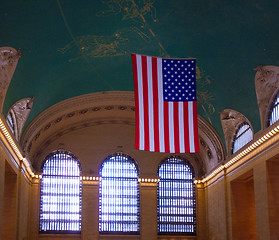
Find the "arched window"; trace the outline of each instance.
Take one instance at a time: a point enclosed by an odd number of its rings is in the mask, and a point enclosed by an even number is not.
[[[15,133],[15,127],[16,129],[14,114],[12,111],[9,111],[7,115],[7,120],[6,118],[9,127],[11,130],[14,135]]]
[[[236,133],[233,139],[232,150],[232,154],[233,154],[249,142],[253,139],[253,134],[252,130],[250,126],[247,122],[242,122],[244,123],[241,123],[236,131]]]
[[[195,195],[194,172],[189,162],[183,159],[171,157],[161,163],[158,170],[158,175],[160,179],[158,186],[158,203],[157,207],[158,221],[158,234],[163,234],[174,235],[178,234],[183,235],[196,235],[196,204]]]
[[[81,182],[80,175],[81,173],[80,164],[77,158],[72,154],[68,152],[59,150],[54,152],[47,156],[42,166],[41,192],[40,195],[40,233],[79,233],[81,230]]]
[[[110,156],[105,159],[101,167],[100,172],[101,177],[99,195],[99,231],[103,234],[139,234],[139,193],[138,170],[135,161],[127,155],[119,153]]]
[[[271,105],[271,106],[268,118],[268,126],[272,125],[273,124],[277,121],[279,120],[279,90],[273,101]]]

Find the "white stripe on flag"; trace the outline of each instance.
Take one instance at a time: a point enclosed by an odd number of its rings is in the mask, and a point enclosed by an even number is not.
[[[193,115],[193,103],[194,102],[190,101],[188,103],[188,114],[189,118],[188,116],[189,122],[189,140],[190,152],[195,152],[194,137],[194,132]]]
[[[179,139],[180,153],[185,153],[185,149],[184,132],[184,104],[183,102],[179,102],[178,104],[179,118]]]
[[[154,151],[154,117],[153,112],[154,114],[153,97],[153,89],[152,70],[152,59],[151,57],[147,57],[147,68],[148,86],[148,103],[149,121],[149,149],[150,151]]]
[[[160,152],[165,152],[165,145],[164,128],[164,109],[163,94],[163,90],[162,71],[162,60],[161,58],[157,58],[157,66],[158,84],[158,106],[159,124],[159,142]]]
[[[142,69],[142,59],[140,55],[136,55],[137,65],[138,84],[138,95],[139,107],[138,105],[139,113],[139,148],[140,150],[144,150],[144,128],[144,115],[143,92],[143,88]]]
[[[170,152],[173,153],[175,152],[174,139],[174,110],[174,106],[173,102],[168,102],[169,114],[169,128],[168,126],[169,132],[169,138]]]

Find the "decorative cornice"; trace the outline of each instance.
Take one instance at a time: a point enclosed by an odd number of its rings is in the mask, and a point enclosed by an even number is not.
[[[17,140],[16,142],[14,138],[12,133],[11,135],[9,128],[6,125],[6,123],[3,116],[1,114],[0,119],[0,138],[2,141],[9,156],[10,156],[10,160],[13,160],[13,165],[22,170],[22,172],[28,177],[26,178],[31,178],[35,175],[31,165],[30,164],[29,160],[25,158],[20,148],[17,144]]]
[[[205,183],[210,181],[218,176],[220,176],[218,178],[222,177],[223,176],[222,172],[230,170],[231,171],[235,168],[241,163],[242,164],[246,162],[250,159],[256,154],[260,154],[262,152],[266,151],[267,147],[271,147],[274,143],[279,141],[279,125],[277,122],[277,125],[270,126],[269,128],[265,130],[262,134],[252,141],[244,146],[244,147],[237,152],[228,159],[227,162],[222,164],[218,166],[205,177],[206,178],[200,179],[195,181],[196,184]]]

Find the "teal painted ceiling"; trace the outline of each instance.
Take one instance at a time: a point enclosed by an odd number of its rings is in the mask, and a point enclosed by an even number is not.
[[[26,97],[34,97],[34,105],[27,122],[28,124],[41,112],[56,103],[71,97],[94,92],[117,90],[133,91],[133,79],[130,52],[148,55],[185,58],[193,57],[197,59],[198,73],[197,86],[199,102],[198,113],[213,125],[221,137],[223,136],[219,113],[223,109],[230,108],[240,112],[248,118],[256,133],[260,128],[260,120],[254,85],[255,67],[259,65],[279,65],[279,19],[278,15],[279,1],[253,0],[237,0],[231,1],[207,0],[99,0],[10,0],[1,2],[0,14],[1,18],[0,25],[1,30],[0,45],[21,49],[22,53],[6,96],[3,112],[5,115],[14,102]]]

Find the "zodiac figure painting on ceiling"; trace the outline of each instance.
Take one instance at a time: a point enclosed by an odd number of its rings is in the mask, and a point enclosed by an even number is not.
[[[159,49],[157,56],[164,57],[169,57],[169,55],[157,36],[149,24],[148,21],[158,22],[156,14],[156,9],[154,6],[155,0],[101,0],[104,5],[104,9],[95,14],[99,17],[108,17],[112,15],[123,15],[121,20],[127,22],[127,27],[116,31],[114,34],[106,36],[93,35],[83,35],[75,37],[72,36],[73,40],[62,48],[58,49],[62,54],[68,54],[75,57],[70,58],[69,62],[83,58],[92,58],[113,57],[127,55],[133,52],[140,52],[148,44],[149,48],[155,49]],[[211,84],[209,78],[197,65],[197,82],[200,87],[197,92],[197,98],[199,105],[205,113],[209,122],[211,122],[210,115],[214,113],[215,109],[212,103],[214,99],[207,89],[207,85]]]
[[[156,23],[156,9],[153,4],[156,1],[152,0],[102,0],[102,3],[107,6],[106,10],[99,11],[96,15],[99,16],[108,16],[114,14],[123,14],[123,16],[122,20],[131,19],[135,21],[142,21],[142,16],[149,15]]]
[[[156,49],[156,45],[160,47],[159,56],[169,56],[146,21],[144,15],[150,14],[149,15],[155,22],[156,10],[153,4],[154,0],[102,0],[102,2],[105,6],[106,10],[100,11],[95,15],[102,17],[106,17],[115,14],[123,14],[122,20],[132,19],[134,21],[129,24],[130,26],[117,31],[113,34],[108,36],[90,35],[84,35],[73,37],[73,40],[65,46],[57,50],[63,54],[67,53],[71,53],[77,56],[69,60],[70,62],[81,57],[88,57],[93,58],[117,56],[121,56],[134,51],[138,52],[145,46],[147,41],[149,45],[153,44]],[[151,42],[151,37],[156,40]],[[137,43],[132,45],[130,42]]]
[[[112,15],[123,14],[122,20],[133,20],[129,23],[140,28],[143,33],[144,28],[155,41],[155,43],[160,49],[158,56],[165,57],[169,56],[167,52],[148,23],[146,19],[150,19],[150,17],[153,22],[157,22],[156,11],[154,4],[155,0],[102,0],[102,2],[108,9],[98,12],[96,15],[100,17],[106,17]],[[147,33],[144,34],[147,35]]]
[[[78,49],[77,57],[73,58],[68,61],[76,60],[83,56],[94,58],[106,57],[113,56],[119,56],[129,54],[131,50],[129,46],[130,39],[128,36],[134,35],[133,37],[139,36],[146,41],[149,40],[148,36],[135,27],[130,27],[132,28],[127,28],[119,30],[113,34],[108,36],[86,35],[75,37],[73,41],[72,41],[64,47],[57,50],[64,54],[69,52],[73,52]]]

